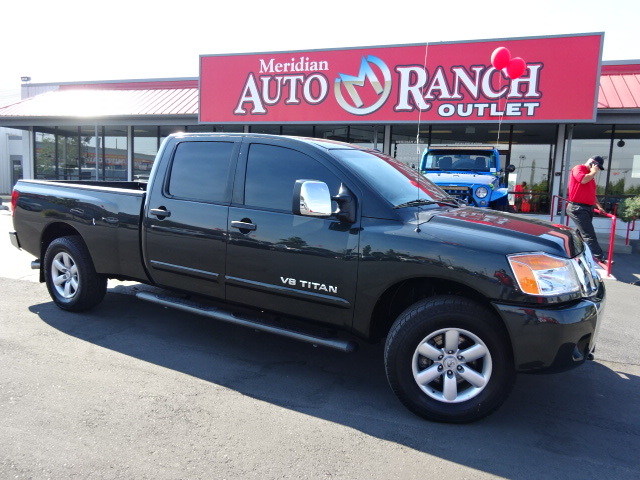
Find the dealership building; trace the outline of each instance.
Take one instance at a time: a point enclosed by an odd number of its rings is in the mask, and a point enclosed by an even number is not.
[[[326,138],[376,148],[410,165],[418,165],[423,150],[431,144],[497,145],[505,163],[516,167],[507,177],[512,190],[524,181],[532,194],[531,212],[548,212],[552,196],[564,193],[569,169],[595,154],[606,158],[606,170],[597,176],[599,200],[610,210],[623,198],[640,194],[640,60],[601,62],[604,33],[575,35],[325,50],[200,56],[200,77],[63,83],[22,83],[22,101],[0,108],[0,193],[9,193],[18,178],[51,179],[122,180],[146,179],[163,138],[175,132],[249,132]],[[497,65],[494,53],[499,49],[508,51],[507,66]],[[523,73],[512,73],[517,56],[526,67]]]

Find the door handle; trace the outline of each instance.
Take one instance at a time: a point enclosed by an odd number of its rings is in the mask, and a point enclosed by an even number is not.
[[[232,220],[231,225],[232,228],[236,228],[242,231],[242,230],[249,231],[255,231],[257,227],[256,226],[255,224],[249,222],[241,221],[233,221]]]
[[[101,217],[101,220],[108,224],[112,225],[116,225],[119,223],[119,219],[114,217]]]
[[[164,207],[159,207],[161,208],[150,209],[149,213],[152,215],[156,216],[160,219],[163,219],[171,216],[171,212],[165,209],[167,208]]]

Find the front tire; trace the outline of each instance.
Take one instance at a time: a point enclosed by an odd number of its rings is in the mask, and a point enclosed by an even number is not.
[[[487,416],[501,405],[509,395],[515,380],[514,364],[507,334],[495,315],[483,306],[469,299],[453,296],[439,296],[417,302],[400,315],[390,330],[385,347],[385,364],[388,380],[394,392],[405,406],[415,414],[433,421],[456,423],[471,422]]]
[[[91,309],[100,303],[106,294],[107,277],[97,274],[87,248],[80,236],[59,237],[50,243],[45,254],[44,263],[44,275],[47,287],[51,297],[58,307],[64,310],[77,312]]]

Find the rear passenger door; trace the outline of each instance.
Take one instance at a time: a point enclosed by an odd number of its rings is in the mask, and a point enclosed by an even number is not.
[[[227,237],[227,219],[231,195],[232,177],[240,144],[239,137],[221,137],[213,139],[209,137],[182,139],[178,137],[168,148],[162,160],[166,164],[164,178],[154,178],[146,205],[143,232],[147,267],[153,280],[159,285],[220,298],[225,298],[224,283]]]
[[[342,182],[348,186],[340,174],[317,158],[292,146],[286,146],[263,138],[244,145],[240,163],[246,166],[243,183],[239,177],[236,181],[236,189],[245,194],[237,198],[235,193],[229,216],[229,237],[226,290],[228,300],[251,305],[259,308],[343,326],[351,326],[353,306],[355,299],[359,230],[356,224],[343,223],[336,219],[299,216],[292,213],[292,204],[295,181],[302,179],[323,181],[328,184],[331,195],[336,195]]]

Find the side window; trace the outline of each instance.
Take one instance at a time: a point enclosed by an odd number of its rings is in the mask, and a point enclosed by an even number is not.
[[[182,142],[177,146],[172,163],[168,188],[168,193],[172,196],[190,200],[213,203],[221,203],[228,202],[230,196],[229,175],[234,147],[234,142]]]
[[[283,147],[259,144],[251,144],[248,156],[245,186],[245,205],[291,212],[294,187],[296,180],[301,179],[320,180],[328,184],[330,192],[333,196],[338,193],[340,182],[336,176],[316,160],[300,152]]]

